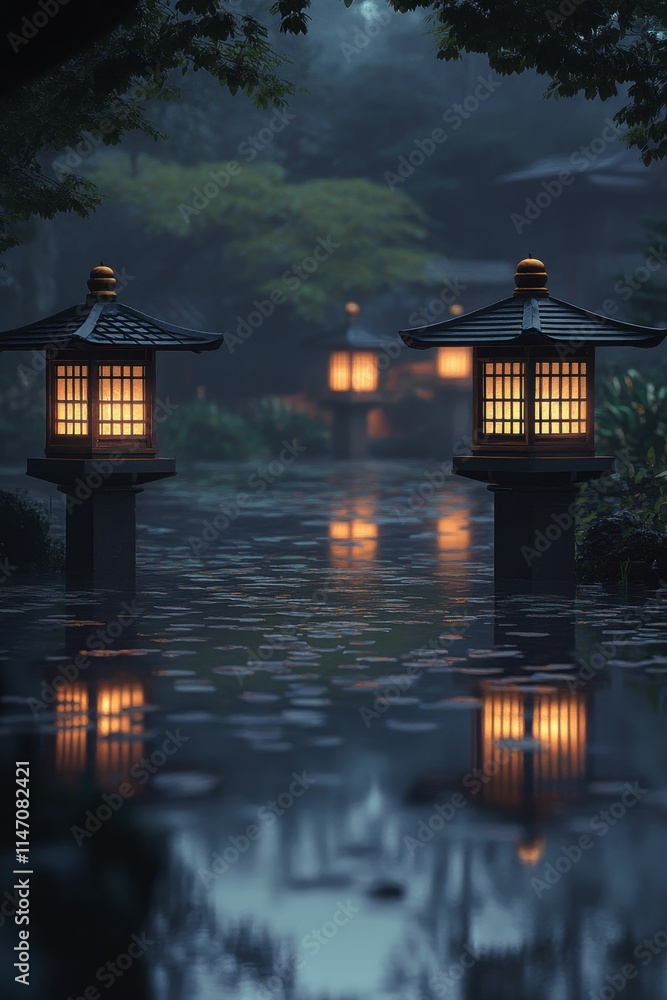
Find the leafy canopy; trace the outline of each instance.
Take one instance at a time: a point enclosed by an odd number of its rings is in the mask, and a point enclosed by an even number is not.
[[[229,163],[204,163],[192,166],[164,162],[143,154],[132,161],[122,153],[108,154],[92,174],[95,183],[118,202],[125,204],[147,232],[187,241],[187,259],[210,259],[212,251],[219,259],[218,272],[225,275],[225,284],[245,293],[249,300],[282,290],[298,318],[316,322],[322,320],[330,303],[339,299],[341,287],[351,296],[363,296],[408,282],[431,285],[433,279],[427,270],[434,257],[418,247],[425,234],[422,212],[406,195],[365,179],[319,179],[296,183],[288,181],[284,168],[274,163],[245,164],[232,176]],[[302,262],[317,250],[318,268],[297,282]],[[224,188],[210,178],[230,179]]]
[[[305,34],[308,28],[310,0],[277,0],[260,19],[251,0],[179,0],[171,5],[159,0],[139,0],[133,15],[86,51],[0,100],[0,252],[18,244],[21,224],[35,215],[49,219],[62,212],[74,212],[84,217],[99,204],[99,190],[79,172],[53,169],[53,160],[67,150],[75,158],[92,145],[115,145],[134,129],[158,139],[159,135],[144,113],[147,99],[172,100],[179,94],[174,75],[190,70],[207,72],[231,93],[244,92],[260,107],[280,107],[294,92],[294,85],[278,75],[285,60],[268,34],[271,25],[288,34]],[[639,148],[646,163],[667,155],[667,10],[663,0],[404,0],[386,0],[396,12],[422,10],[429,17],[440,59],[459,60],[464,52],[483,52],[498,74],[520,73],[531,69],[548,77],[547,96],[566,97],[581,93],[592,99],[627,94],[627,102],[615,118],[627,131],[627,142]]]

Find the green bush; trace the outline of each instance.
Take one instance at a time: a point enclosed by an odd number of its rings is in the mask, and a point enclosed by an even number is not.
[[[634,368],[624,373],[611,371],[606,377],[599,380],[597,387],[598,404],[596,410],[597,442],[598,452],[621,456],[633,462],[644,458],[652,448],[660,465],[667,459],[667,387],[655,378],[655,374],[648,376]]]
[[[64,562],[62,544],[51,539],[49,518],[42,504],[29,497],[27,493],[0,491],[0,560],[5,581],[16,574],[40,572],[62,569]]]
[[[247,415],[248,421],[261,437],[270,454],[275,454],[283,448],[283,442],[296,439],[300,445],[306,448],[305,454],[309,457],[324,455],[329,449],[329,431],[322,418],[314,417],[274,396],[267,396],[260,399],[249,407]]]
[[[208,460],[242,460],[264,454],[265,444],[260,434],[242,416],[223,410],[215,403],[197,399],[192,402],[180,405],[160,428],[158,435],[158,454],[173,455],[177,457]]]
[[[601,481],[594,481],[581,490],[577,502],[576,533],[577,548],[576,567],[579,578],[583,580],[608,581],[626,579],[632,563],[644,565],[641,575],[645,582],[657,581],[667,573],[667,470],[661,470],[655,465],[656,457],[652,448],[641,466],[630,463],[620,464],[615,473]]]

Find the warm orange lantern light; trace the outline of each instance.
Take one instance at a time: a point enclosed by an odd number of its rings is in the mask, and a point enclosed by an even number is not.
[[[577,450],[585,449],[590,436],[592,417],[588,409],[589,388],[588,383],[592,370],[592,362],[583,357],[575,361],[562,361],[532,356],[529,351],[523,358],[499,360],[480,358],[481,371],[479,397],[480,433],[477,444],[490,443],[491,439],[513,439],[523,444],[527,442],[542,447],[554,442],[559,448],[575,446]]]
[[[94,745],[95,779],[102,787],[111,787],[130,777],[130,770],[142,757],[144,744],[140,737],[144,730],[144,715],[140,708],[145,704],[145,694],[141,681],[128,680],[102,680],[90,694],[88,686],[82,682],[71,683],[56,693],[56,738],[55,761],[56,772],[61,780],[70,784],[79,782],[87,767],[89,739]]]
[[[139,710],[145,703],[143,685],[136,680],[103,681],[98,688],[96,702],[96,768],[98,781],[106,787],[127,778],[133,765],[139,762],[143,754],[143,741],[137,738],[144,732],[144,714]]]
[[[437,349],[437,373],[439,377],[444,379],[465,380],[470,378],[472,371],[472,348],[466,347],[442,347]]]
[[[330,554],[332,565],[342,568],[361,562],[368,562],[376,557],[378,542],[378,525],[371,519],[374,509],[372,505],[363,501],[353,503],[352,508],[342,511],[339,517],[329,522]]]
[[[46,457],[79,457],[103,455],[111,451],[149,456],[155,454],[152,439],[152,413],[154,352],[137,350],[132,359],[121,360],[117,358],[106,361],[94,357],[66,359],[67,351],[61,351],[56,358],[49,361],[47,383],[48,411]]]
[[[378,381],[377,355],[372,351],[334,351],[330,357],[329,370],[329,387],[332,392],[341,392],[368,393],[377,391]]]
[[[56,716],[55,724],[56,730],[55,765],[57,775],[66,784],[76,784],[85,767],[89,717],[89,703],[87,686],[82,682],[73,682],[57,691],[55,704]]]
[[[482,693],[480,763],[491,775],[482,793],[485,801],[503,808],[524,809],[535,808],[540,809],[572,797],[584,776],[587,733],[585,695],[558,688],[545,688],[531,695],[515,689],[485,686]],[[527,739],[533,738],[540,745],[535,749],[512,748],[511,741]]]
[[[437,536],[438,548],[444,559],[449,559],[460,561],[464,552],[470,548],[471,537],[469,519],[470,513],[468,509],[456,510],[437,520]]]

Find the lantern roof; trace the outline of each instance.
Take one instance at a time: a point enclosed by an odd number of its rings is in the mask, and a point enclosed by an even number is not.
[[[116,301],[116,280],[112,270],[102,263],[91,271],[88,283],[89,292],[84,304],[73,306],[54,315],[22,327],[0,333],[0,350],[28,350],[78,348],[84,346],[95,347],[150,348],[158,350],[187,350],[198,352],[218,349],[223,342],[223,335],[195,331],[162,321]]]
[[[550,295],[546,286],[547,274],[543,263],[530,256],[517,265],[516,287],[512,296],[466,314],[426,326],[400,331],[400,336],[409,347],[423,349],[438,346],[549,346],[560,345],[581,346],[589,344],[595,347],[617,346],[654,347],[660,344],[667,335],[667,330],[636,325],[591,312]]]
[[[381,350],[390,344],[396,342],[396,336],[386,333],[380,333],[369,330],[359,322],[360,306],[355,302],[348,302],[345,306],[346,321],[325,336],[318,335],[308,339],[319,346],[331,350]]]

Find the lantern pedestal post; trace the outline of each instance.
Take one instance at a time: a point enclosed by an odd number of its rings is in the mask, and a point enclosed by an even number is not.
[[[453,459],[453,471],[461,476],[486,483],[494,496],[494,580],[497,588],[515,589],[520,585],[529,585],[529,589],[568,592],[575,588],[575,524],[574,507],[579,486],[613,471],[613,457],[498,457],[458,456]]]
[[[136,459],[114,460],[112,473],[99,470],[111,464],[103,460],[81,459],[28,459],[26,475],[56,484],[66,499],[66,589],[112,588],[133,591],[135,583],[136,541],[136,497],[146,483],[176,475],[174,459]]]
[[[335,460],[360,460],[369,457],[369,441],[367,425],[369,411],[375,403],[363,401],[332,400],[325,403],[332,412],[333,421],[332,428],[332,455]]]

